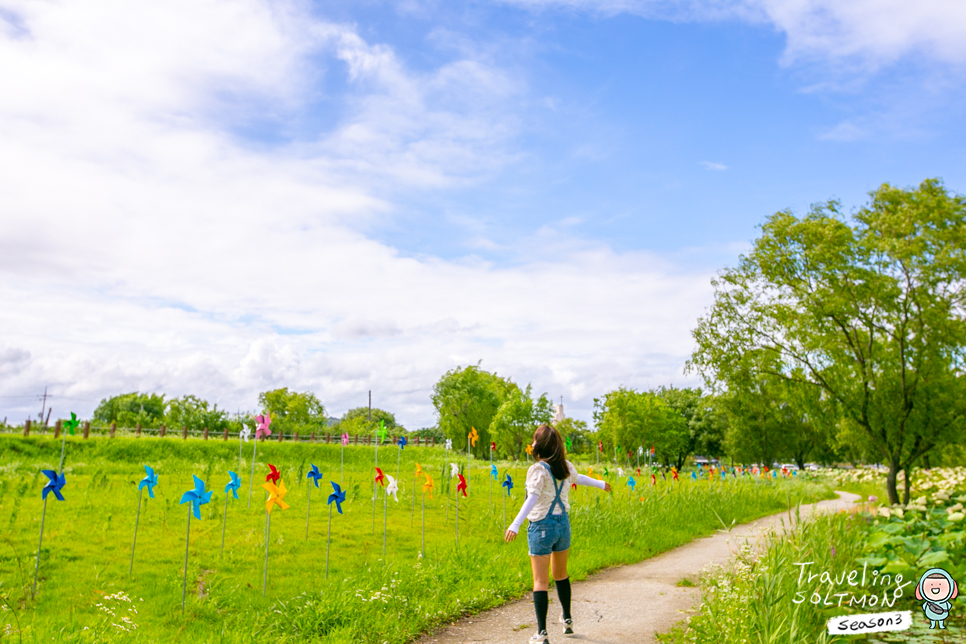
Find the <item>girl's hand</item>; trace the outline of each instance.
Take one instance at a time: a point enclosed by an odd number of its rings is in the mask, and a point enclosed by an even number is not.
[[[612,490],[611,485],[607,482],[605,482],[604,492],[611,492]]]
[[[517,537],[517,533],[507,528],[504,538],[506,543],[510,543]]]

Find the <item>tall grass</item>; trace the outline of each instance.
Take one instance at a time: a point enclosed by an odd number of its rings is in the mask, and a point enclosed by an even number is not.
[[[494,482],[491,507],[489,463],[473,461],[469,500],[456,501],[454,485],[447,502],[445,464],[455,456],[466,472],[466,457],[439,449],[380,448],[379,464],[394,477],[399,454],[400,502],[387,501],[388,557],[382,558],[384,496],[377,499],[375,529],[371,494],[373,447],[345,448],[345,515],[334,514],[329,579],[324,578],[328,486],[312,490],[310,539],[304,539],[308,483],[304,477],[314,462],[329,480],[341,481],[339,445],[259,443],[252,510],[247,503],[252,442],[243,446],[241,499],[229,501],[225,555],[219,556],[228,469],[238,471],[238,443],[165,439],[68,440],[66,502],[49,501],[37,598],[31,601],[29,589],[39,531],[41,468],[56,468],[61,444],[50,437],[0,437],[0,595],[5,599],[9,636],[28,642],[260,642],[401,642],[458,616],[497,605],[523,594],[531,585],[525,538],[505,545],[500,486]],[[573,494],[571,576],[577,580],[602,567],[637,561],[728,525],[786,509],[792,504],[830,497],[827,487],[803,481],[724,481],[640,486],[634,495],[613,477],[614,496],[582,487]],[[215,490],[213,502],[202,507],[202,519],[191,523],[187,608],[183,616],[180,606],[187,508],[178,504],[194,473]],[[269,461],[281,470],[291,509],[273,512],[267,598],[261,592],[265,546],[264,479]],[[413,470],[416,460],[436,479],[437,492],[426,504],[426,557],[420,555],[420,494],[411,515]],[[154,500],[143,499],[133,577],[127,575],[142,464],[149,464],[160,474]],[[518,485],[506,509],[508,522],[521,504],[526,463],[497,463],[501,474],[508,470]],[[459,545],[456,541],[456,503],[459,507]]]

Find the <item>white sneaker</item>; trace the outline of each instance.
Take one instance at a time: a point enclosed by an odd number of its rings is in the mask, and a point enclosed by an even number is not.
[[[561,615],[559,619],[560,623],[563,624],[563,635],[573,635],[573,622],[572,618],[565,618]]]
[[[529,639],[529,644],[549,644],[549,640],[548,635],[546,631],[539,631]]]

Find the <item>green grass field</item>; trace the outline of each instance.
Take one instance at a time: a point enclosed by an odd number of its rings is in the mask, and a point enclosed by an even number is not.
[[[329,577],[324,579],[330,481],[342,482],[339,445],[265,442],[258,445],[253,501],[248,509],[248,490],[253,442],[245,444],[240,472],[237,442],[146,438],[68,439],[63,503],[49,497],[36,598],[30,599],[42,507],[43,468],[57,469],[61,444],[50,437],[1,436],[0,443],[0,595],[4,599],[2,639],[29,642],[233,642],[296,641],[400,643],[463,614],[498,605],[527,591],[531,584],[525,537],[505,545],[501,487],[494,480],[490,499],[489,462],[473,460],[469,499],[456,500],[455,480],[447,496],[447,453],[441,448],[379,448],[379,465],[394,477],[399,456],[400,501],[388,500],[387,557],[383,557],[384,494],[380,493],[373,522],[373,447],[345,447],[344,516],[333,512]],[[573,493],[571,575],[575,580],[603,567],[642,560],[729,524],[787,509],[791,505],[833,496],[825,485],[804,481],[715,481],[639,484],[635,495],[612,472],[613,495],[582,487]],[[267,595],[262,595],[265,542],[265,493],[262,488],[269,462],[281,471],[291,509],[272,511]],[[194,473],[215,491],[211,504],[202,506],[202,520],[191,519],[186,610],[180,612],[188,505],[178,505],[182,494],[191,487]],[[133,575],[128,575],[138,493],[144,463],[153,467],[159,476],[154,499],[143,498]],[[421,557],[421,495],[418,490],[412,512],[414,462],[435,478],[436,494],[426,500],[425,525],[426,557]],[[522,502],[526,463],[497,463],[501,481],[508,470],[516,485],[505,509],[510,521]],[[239,500],[229,499],[224,557],[220,553],[228,469],[239,471],[242,481]],[[305,477],[313,462],[323,471],[325,483],[317,490]],[[306,540],[306,503],[311,488],[311,524]],[[467,456],[450,454],[465,470]]]

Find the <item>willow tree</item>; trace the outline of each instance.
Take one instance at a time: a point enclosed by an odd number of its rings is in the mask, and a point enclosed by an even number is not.
[[[966,199],[948,192],[939,180],[927,180],[916,189],[901,189],[885,184],[871,194],[871,201],[848,218],[841,213],[838,201],[817,205],[802,219],[785,210],[768,218],[748,255],[741,257],[737,267],[725,269],[714,282],[715,302],[692,333],[698,345],[689,363],[711,381],[727,386],[749,366],[794,386],[818,391],[821,398],[845,416],[840,426],[856,433],[889,469],[887,485],[890,502],[898,503],[897,474],[906,471],[905,503],[909,501],[909,471],[924,456],[951,443],[964,441],[964,350],[966,346]]]

